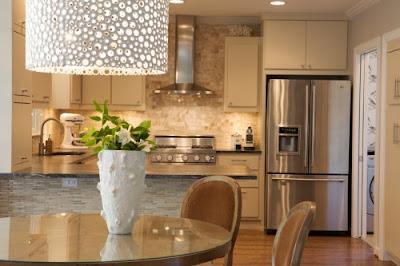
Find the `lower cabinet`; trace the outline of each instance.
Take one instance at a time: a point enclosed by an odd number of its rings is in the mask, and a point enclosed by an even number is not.
[[[217,153],[217,165],[227,167],[242,166],[246,166],[257,176],[257,180],[237,180],[241,188],[242,192],[242,221],[259,221],[263,219],[261,211],[260,211],[263,207],[263,201],[260,196],[263,195],[260,191],[262,188],[259,183],[259,174],[260,156],[257,154],[241,154],[221,153]]]

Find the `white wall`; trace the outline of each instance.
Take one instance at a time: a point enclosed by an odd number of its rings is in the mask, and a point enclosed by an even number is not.
[[[11,168],[12,140],[11,131],[12,133],[12,0],[0,0],[0,68],[0,119],[1,123],[0,130],[0,173],[4,173],[11,172]]]
[[[353,62],[352,61],[353,55],[353,51],[355,47],[368,41],[384,34],[392,30],[400,27],[400,17],[399,13],[400,9],[400,0],[382,0],[374,5],[364,12],[351,19],[350,24],[350,32],[349,41],[350,45],[349,58],[351,67],[348,69],[352,69]]]

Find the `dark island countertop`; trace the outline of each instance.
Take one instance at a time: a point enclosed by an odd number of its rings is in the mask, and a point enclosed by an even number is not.
[[[89,151],[82,155],[39,156],[35,154],[32,158],[32,167],[13,173],[0,173],[0,178],[61,178],[99,178],[99,173],[97,165],[97,157]],[[169,164],[163,165],[147,163],[146,170],[146,178],[155,179],[199,179],[205,176],[216,175],[223,175],[230,176],[236,179],[251,180],[256,180],[258,175],[245,166],[226,167],[215,165],[175,165]]]

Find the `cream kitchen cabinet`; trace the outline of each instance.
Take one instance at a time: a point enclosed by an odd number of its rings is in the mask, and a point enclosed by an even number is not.
[[[12,171],[16,171],[27,168],[31,167],[32,155],[32,134],[31,136],[32,126],[31,118],[32,110],[32,100],[31,96],[13,95],[12,112]]]
[[[225,73],[224,106],[224,111],[229,112],[236,112],[240,111],[251,112],[258,112],[259,98],[260,77],[259,72],[260,72],[261,42],[261,38],[255,37],[226,37],[225,42]]]
[[[387,61],[387,104],[400,104],[400,40],[394,40],[388,44]]]
[[[264,69],[322,70],[347,70],[347,39],[348,25],[347,21],[265,21],[264,28]]]
[[[386,112],[386,144],[385,174],[384,178],[385,182],[385,201],[384,205],[385,211],[385,249],[398,258],[400,258],[400,246],[398,241],[400,238],[400,227],[398,226],[400,223],[400,214],[398,206],[398,202],[400,202],[400,196],[397,189],[400,187],[400,180],[399,176],[400,170],[400,107],[399,105],[388,105]]]
[[[75,75],[53,74],[52,77],[52,94],[51,107],[57,109],[78,109],[80,104],[82,103],[82,77]]]
[[[13,76],[12,80],[13,94],[15,95],[32,96],[32,72],[25,69],[25,36],[19,33],[13,32],[12,36],[12,66]]]
[[[42,103],[50,103],[51,99],[52,91],[52,75],[47,73],[44,73],[32,72],[32,100],[33,102]]]
[[[145,110],[145,76],[113,76],[111,79],[111,97],[112,105],[109,107],[112,109],[118,109],[141,110]]]
[[[256,180],[237,180],[241,188],[242,192],[242,218],[245,220],[257,220],[261,219],[260,214],[260,208],[263,206],[260,191],[258,178]],[[259,174],[260,156],[257,154],[241,154],[221,153],[217,153],[216,161],[217,165],[226,167],[239,166],[237,165],[247,166],[258,177]]]
[[[93,100],[97,101],[99,103],[103,103],[106,98],[111,103],[111,76],[101,76],[95,75],[97,76],[82,76],[82,105],[90,105],[91,109]]]

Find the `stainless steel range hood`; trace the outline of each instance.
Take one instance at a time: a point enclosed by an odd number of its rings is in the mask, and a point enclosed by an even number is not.
[[[195,62],[195,16],[176,16],[176,32],[175,73],[175,83],[166,87],[155,89],[153,93],[160,94],[185,94],[206,95],[213,94],[214,92],[198,85],[194,84]]]

